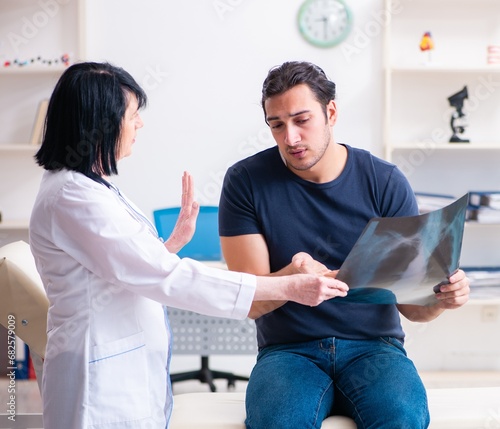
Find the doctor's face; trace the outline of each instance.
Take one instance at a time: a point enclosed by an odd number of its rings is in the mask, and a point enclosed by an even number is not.
[[[143,122],[139,114],[137,98],[132,94],[128,94],[128,105],[124,116],[122,120],[122,125],[120,139],[118,145],[118,154],[117,159],[119,160],[130,155],[132,151],[132,146],[135,142],[137,130],[143,127]]]

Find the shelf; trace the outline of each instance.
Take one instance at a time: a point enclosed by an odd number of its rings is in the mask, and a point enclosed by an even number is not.
[[[496,143],[447,143],[417,142],[409,142],[407,143],[393,143],[390,147],[394,150],[412,150],[416,149],[435,150],[444,150],[448,151],[463,150],[478,150],[485,151],[489,150],[494,151],[500,151],[500,142]]]
[[[0,152],[3,153],[13,153],[11,154],[23,153],[34,154],[39,148],[39,146],[35,145],[15,143],[11,144],[0,144]]]
[[[480,222],[472,220],[469,220],[465,222],[465,228],[492,228],[490,227],[496,228],[500,228],[500,223],[496,222],[494,223]]]
[[[455,74],[466,73],[480,74],[485,73],[500,73],[500,65],[467,66],[459,65],[454,66],[452,65],[443,65],[433,64],[431,65],[400,65],[390,66],[386,69],[392,73],[451,73]]]
[[[46,74],[53,74],[58,75],[63,73],[67,68],[66,66],[11,66],[7,67],[0,68],[0,75],[13,75],[17,76],[21,75]]]
[[[385,91],[383,135],[385,146],[385,158],[404,169],[413,187],[419,189],[438,189],[440,193],[446,193],[447,188],[456,189],[491,187],[483,183],[498,183],[500,172],[497,167],[500,151],[500,101],[497,89],[500,73],[500,64],[489,64],[488,47],[500,45],[500,6],[498,1],[492,0],[424,0],[409,3],[398,9],[392,0],[384,0],[384,6],[391,19],[384,28],[384,65]],[[455,121],[456,131],[462,138],[471,139],[470,143],[448,143],[453,132],[450,123],[459,108],[465,115],[464,121]],[[431,32],[435,48],[429,52],[421,52],[419,45],[425,32]],[[449,171],[462,170],[453,180],[442,180],[443,165],[449,165]],[[467,95],[462,99],[450,101],[463,88],[467,88]],[[453,154],[452,160],[448,163],[448,154]],[[460,122],[466,128],[460,132]]]
[[[29,220],[24,220],[12,221],[6,220],[8,221],[4,221],[0,222],[0,230],[27,230],[29,227]]]
[[[419,71],[461,73],[470,73],[498,72],[498,65],[488,63],[487,46],[500,44],[498,0],[422,0],[400,4],[391,0],[385,0],[385,7],[391,18],[384,30],[388,36],[386,40],[386,63],[389,67],[403,71]],[[431,32],[434,45],[432,52],[421,52],[419,46],[423,32]],[[426,61],[430,65],[422,65]]]
[[[500,305],[500,297],[493,296],[486,298],[478,298],[474,297],[474,290],[471,295],[469,300],[466,305],[475,305],[479,306],[490,305]]]
[[[41,146],[30,144],[41,100],[49,99],[60,77],[67,69],[69,65],[85,60],[86,31],[87,27],[85,16],[88,8],[86,0],[0,0],[0,40],[1,47],[0,76],[0,127],[2,134],[0,141],[0,209],[3,220],[0,224],[0,245],[16,239],[26,240],[28,236],[28,220],[45,170],[36,163],[35,155]],[[25,60],[26,64],[20,65]]]

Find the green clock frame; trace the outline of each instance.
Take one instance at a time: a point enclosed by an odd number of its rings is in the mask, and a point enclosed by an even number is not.
[[[351,10],[347,4],[342,0],[305,0],[298,11],[297,22],[300,33],[305,40],[316,47],[327,48],[336,46],[346,39],[352,29],[353,23],[353,15]],[[336,14],[336,22],[331,21],[332,14]],[[318,34],[323,31],[323,36]],[[332,23],[336,26],[332,28]],[[313,23],[310,19],[314,19]]]

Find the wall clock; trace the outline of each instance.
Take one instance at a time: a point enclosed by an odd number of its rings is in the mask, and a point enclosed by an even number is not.
[[[299,30],[304,39],[315,46],[320,47],[333,47],[343,41],[348,35],[352,27],[352,13],[350,9],[343,0],[306,0],[301,6],[298,13],[298,24]]]

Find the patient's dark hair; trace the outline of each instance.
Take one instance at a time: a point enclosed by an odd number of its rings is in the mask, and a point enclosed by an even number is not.
[[[38,164],[48,170],[56,170],[67,169],[77,171],[86,175],[110,176],[117,173],[117,161],[118,147],[122,126],[122,122],[131,94],[136,96],[139,109],[147,104],[147,96],[131,75],[121,68],[105,63],[84,62],[72,65],[64,72],[57,83],[49,101],[42,144],[35,157]]]
[[[294,61],[290,62],[286,62],[279,66],[272,68],[269,72],[263,84],[261,104],[266,118],[265,101],[269,98],[278,95],[280,95],[299,84],[306,84],[312,91],[316,99],[322,106],[326,117],[326,106],[330,101],[335,99],[336,91],[336,86],[334,82],[330,81],[323,70],[316,65],[308,62]]]

